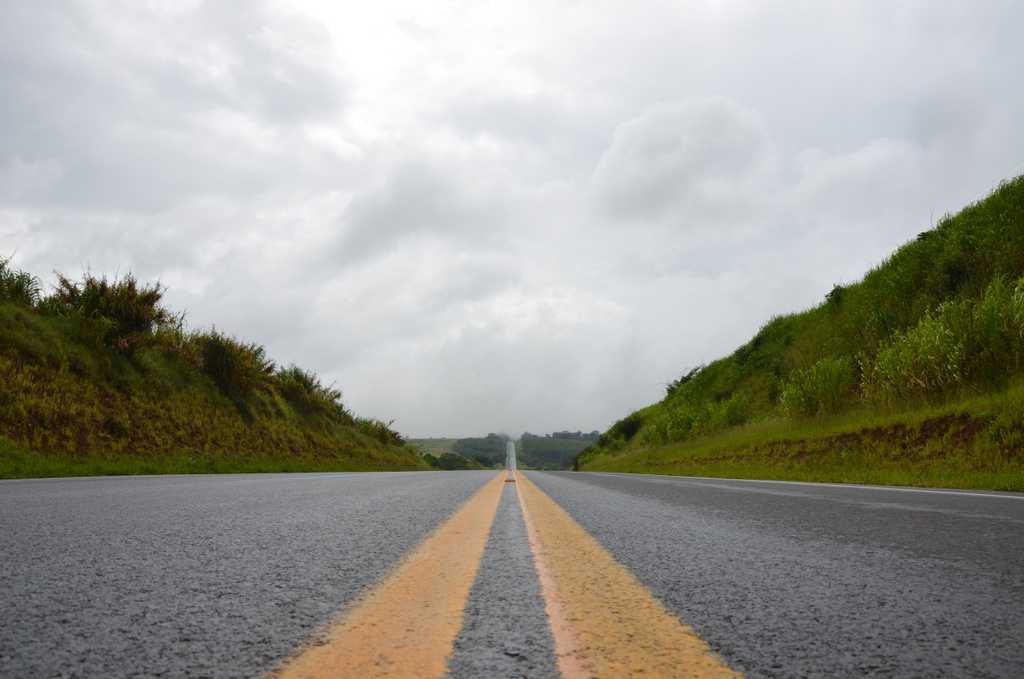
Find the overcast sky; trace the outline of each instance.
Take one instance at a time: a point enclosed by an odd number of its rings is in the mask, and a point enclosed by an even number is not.
[[[276,360],[314,369],[339,386],[355,412],[388,420],[409,436],[599,428],[664,395],[664,384],[692,366],[728,354],[772,316],[817,304],[833,283],[856,280],[901,243],[1024,169],[1023,2],[742,2],[733,0],[528,2],[262,2],[0,0],[0,254],[52,281],[52,272],[135,273],[167,284],[170,307],[187,310],[193,327],[211,326],[263,344]]]

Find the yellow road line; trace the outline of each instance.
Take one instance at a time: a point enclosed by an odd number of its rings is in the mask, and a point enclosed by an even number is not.
[[[498,475],[473,496],[444,524],[415,549],[392,574],[348,611],[327,634],[322,645],[311,646],[287,663],[277,674],[283,679],[331,677],[410,677],[423,678],[443,676],[457,635],[462,625],[464,608],[478,569],[504,486],[503,475]]]
[[[664,608],[643,585],[556,503],[522,474],[517,474],[517,487],[553,633],[560,671],[565,679],[637,676],[650,677],[737,677],[742,676],[728,667],[695,632]]]

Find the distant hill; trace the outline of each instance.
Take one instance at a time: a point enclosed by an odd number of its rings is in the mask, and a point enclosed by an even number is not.
[[[61,277],[53,294],[45,295],[37,278],[0,260],[0,476],[241,471],[427,469],[427,464],[386,423],[358,417],[343,405],[340,392],[299,366],[278,367],[258,344],[242,341],[214,330],[189,333],[184,327],[183,317],[163,307],[161,286],[141,284],[130,275],[115,281],[89,276],[78,282]]]
[[[476,461],[484,467],[499,467],[505,464],[508,437],[500,434],[490,433],[485,437],[477,438],[462,438],[457,440],[453,447],[453,452]]]
[[[479,469],[503,467],[505,463],[507,436],[492,433],[484,437],[448,438],[429,438],[409,439],[409,443],[417,448],[432,467],[448,470],[455,469]]]
[[[460,453],[456,452],[462,439],[450,438],[420,438],[418,439],[408,439],[409,444],[415,447],[423,456],[423,460],[433,468],[444,470],[471,469],[483,469],[494,465],[486,464],[475,458],[466,456]]]
[[[505,464],[508,435],[490,433],[483,437],[410,439],[409,442],[417,447],[432,465],[444,468],[502,468]],[[600,437],[599,432],[575,432],[563,431],[544,435],[524,433],[517,443],[517,454],[519,466],[539,469],[568,469],[581,451]],[[442,461],[444,455],[455,456],[446,458]]]
[[[519,449],[518,453],[524,465],[539,469],[569,469],[579,453],[593,443],[599,439],[599,432],[594,431],[589,433],[564,431],[543,435],[535,435],[528,432],[524,433],[519,442]]]
[[[1024,488],[1024,208],[1024,178],[1017,178],[903,246],[855,285],[835,284],[818,307],[772,319],[747,343],[725,358],[688,370],[669,384],[663,400],[620,419],[577,459],[577,468],[676,473]]]

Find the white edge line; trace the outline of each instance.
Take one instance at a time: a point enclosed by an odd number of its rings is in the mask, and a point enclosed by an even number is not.
[[[753,483],[820,487],[832,489],[857,489],[881,491],[949,495],[956,496],[1024,500],[1024,493],[1014,493],[1007,491],[978,492],[968,491],[919,488],[908,487],[815,482],[751,479],[742,479],[722,477],[706,477],[675,475],[634,473],[596,472],[583,472],[575,472],[576,473],[623,477],[630,478],[653,477],[671,479],[682,479],[698,481],[722,481],[738,483]]]

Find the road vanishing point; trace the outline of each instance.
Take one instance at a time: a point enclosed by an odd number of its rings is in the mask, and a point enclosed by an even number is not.
[[[1016,494],[607,474],[516,471],[510,484],[504,471],[186,476],[0,481],[0,677],[857,677],[1024,677],[1024,495]]]

